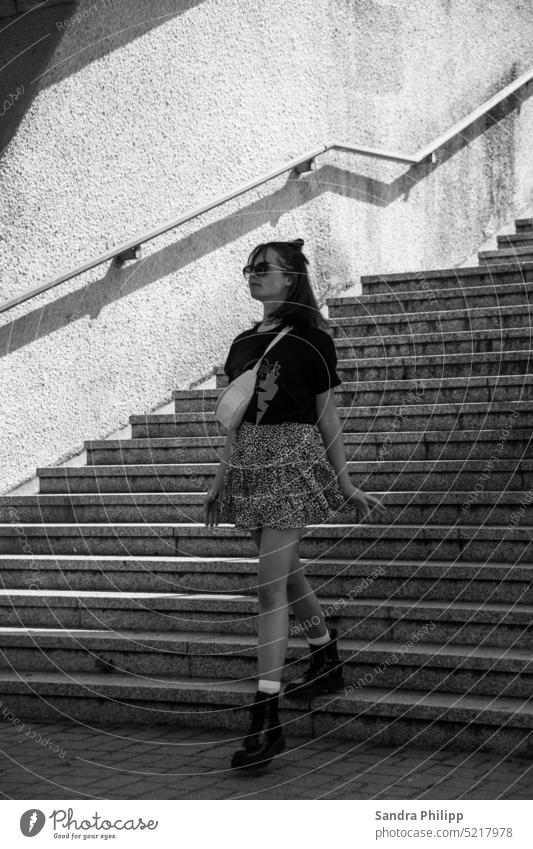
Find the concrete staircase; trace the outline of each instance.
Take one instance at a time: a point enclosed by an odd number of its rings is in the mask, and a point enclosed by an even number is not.
[[[280,716],[288,734],[322,735],[392,744],[406,743],[531,754],[533,723],[533,388],[532,369],[533,219],[516,220],[516,235],[501,237],[497,251],[479,253],[480,266],[364,277],[362,297],[328,298],[343,384],[335,390],[353,483],[384,498],[392,521],[358,525],[355,513],[338,523],[308,528],[299,551],[331,625],[336,623],[348,686],[344,692],[301,703],[280,699]],[[256,550],[249,535],[227,525],[205,529],[202,502],[224,443],[211,411],[226,375],[217,367],[215,389],[175,392],[175,414],[131,416],[132,439],[86,441],[86,467],[39,468],[40,494],[0,497],[0,697],[3,708],[24,719],[76,719],[92,723],[133,721],[229,729],[228,739],[240,738],[247,719],[256,683]],[[285,680],[301,673],[306,644],[292,616]]]

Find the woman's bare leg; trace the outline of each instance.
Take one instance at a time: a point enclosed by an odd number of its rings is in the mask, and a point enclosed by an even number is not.
[[[261,535],[258,576],[258,601],[259,605],[258,626],[258,678],[280,683],[286,655],[288,639],[288,617],[287,580],[293,563],[294,553],[297,548],[301,532],[299,528],[282,529],[263,527]]]
[[[304,573],[304,568],[301,563],[297,546],[293,550],[291,566],[287,581],[287,600],[298,621],[299,634],[312,638],[324,636],[327,627],[321,606]],[[260,552],[262,528],[259,528],[251,532],[259,554]]]
[[[299,621],[299,630],[302,636],[310,637],[311,639],[321,637],[326,634],[327,627],[321,606],[314,591],[311,587],[304,573],[304,568],[301,563],[297,548],[293,554],[293,560],[287,582],[287,598],[291,608]]]

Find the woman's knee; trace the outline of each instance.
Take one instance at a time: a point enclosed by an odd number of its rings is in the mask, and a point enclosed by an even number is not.
[[[299,598],[307,592],[309,588],[307,580],[302,566],[297,569],[291,570],[287,578],[287,595],[289,599]]]
[[[267,585],[258,587],[258,603],[261,611],[267,611],[278,610],[287,604],[288,599],[285,585],[275,587],[271,585]]]
[[[282,529],[263,527],[262,531],[258,577],[258,598],[261,609],[276,609],[287,603],[287,581],[297,555],[297,546],[299,537],[297,528]]]

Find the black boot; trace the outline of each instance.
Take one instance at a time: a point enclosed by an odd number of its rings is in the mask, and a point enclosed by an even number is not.
[[[278,693],[272,694],[257,690],[255,700],[251,707],[251,723],[249,731],[240,748],[234,753],[231,763],[231,768],[238,768],[259,770],[269,765],[275,755],[282,751],[285,747],[285,740],[278,716]]]
[[[336,642],[337,638],[337,630],[333,627],[330,632],[330,641],[323,645],[310,645],[311,653],[311,661],[308,670],[300,677],[288,683],[283,690],[283,695],[289,698],[312,698],[323,693],[332,692],[341,689],[345,686],[342,669],[343,663],[339,659]]]

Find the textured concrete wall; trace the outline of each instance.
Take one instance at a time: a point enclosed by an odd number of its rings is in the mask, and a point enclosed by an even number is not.
[[[31,93],[24,113],[16,117],[0,159],[0,300],[9,298],[177,214],[182,213],[331,138],[413,152],[521,74],[533,63],[533,14],[530,3],[517,0],[301,0],[215,0],[147,3],[124,0],[86,0],[72,7],[51,4],[44,25],[28,12],[20,29],[19,72]],[[120,269],[108,263],[0,315],[2,408],[0,455],[0,489],[6,492],[34,475],[36,467],[61,463],[81,450],[84,439],[103,438],[127,423],[129,415],[154,410],[169,400],[174,389],[199,385],[224,358],[231,339],[263,311],[250,297],[240,271],[252,246],[263,239],[304,237],[318,300],[354,285],[362,274],[457,265],[533,199],[532,104],[525,91],[521,111],[504,109],[442,151],[435,166],[414,169],[344,153],[329,153],[317,160],[317,171],[288,182],[287,174],[143,246],[143,260]],[[10,73],[9,86],[17,86],[17,74]]]

